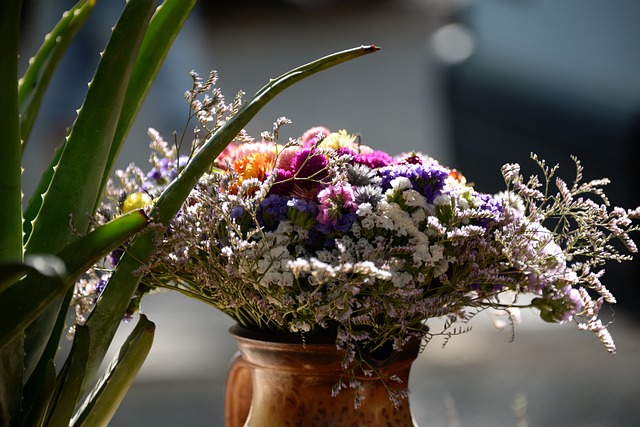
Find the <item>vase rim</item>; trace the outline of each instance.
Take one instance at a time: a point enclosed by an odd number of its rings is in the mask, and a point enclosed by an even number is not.
[[[234,338],[238,338],[255,341],[267,341],[275,343],[298,344],[330,345],[335,346],[335,337],[327,336],[322,336],[311,334],[286,333],[278,332],[280,333],[260,331],[244,327],[238,324],[237,324],[229,328],[229,332]]]
[[[331,350],[345,351],[338,349],[334,337],[309,334],[303,337],[301,334],[273,333],[249,329],[237,324],[229,328],[229,334],[237,341],[239,346],[243,342],[256,348],[269,348],[273,349],[278,348],[282,351],[288,351],[289,346],[296,345],[302,348],[302,351],[311,353],[318,351],[323,352]],[[387,354],[374,354],[363,352],[362,356],[365,362],[370,366],[377,368],[382,368],[401,359],[407,359],[411,362],[415,359],[420,351],[421,343],[421,339],[416,337],[408,341],[401,351],[392,350]]]

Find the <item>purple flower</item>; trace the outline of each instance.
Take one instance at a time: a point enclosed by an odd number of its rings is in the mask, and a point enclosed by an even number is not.
[[[480,208],[480,209],[494,214],[495,218],[501,217],[504,212],[503,207],[499,200],[496,199],[487,194],[476,193],[476,195],[484,202]],[[495,221],[490,218],[483,218],[481,219],[477,219],[473,221],[474,225],[478,225],[487,228],[492,221]]]
[[[154,181],[159,181],[163,179],[169,175],[169,162],[167,158],[162,158],[158,163],[158,165],[150,170],[147,175],[147,178]]]
[[[316,217],[318,214],[318,206],[316,201],[293,198],[288,200],[287,205],[288,206],[287,217],[291,220],[293,224],[297,225],[306,229],[312,229],[317,223]]]
[[[356,211],[358,206],[354,201],[354,195],[351,185],[341,182],[337,184],[323,189],[318,195],[319,204],[318,206],[317,223],[315,227],[316,235],[321,242],[323,247],[331,248],[335,245],[334,238],[336,233],[345,234],[349,232],[353,224],[358,218]]]
[[[97,296],[101,295],[105,288],[107,284],[107,280],[100,278],[96,284],[95,283],[94,289],[96,296]]]
[[[580,313],[583,308],[583,301],[580,292],[576,289],[571,286],[567,286],[562,289],[566,300],[567,311],[563,314],[562,319],[563,323],[564,322],[570,321],[576,313]]]
[[[120,259],[124,253],[125,247],[126,246],[122,245],[111,252],[108,257],[110,263],[113,267],[117,266],[118,263]]]
[[[262,201],[257,211],[257,217],[259,225],[263,226],[268,230],[275,230],[280,222],[287,219],[289,197],[274,194],[267,197]]]
[[[289,165],[289,169],[276,169],[277,176],[274,183],[270,189],[269,194],[274,194],[291,196],[308,199],[314,199],[324,184],[328,175],[328,160],[323,154],[314,149],[302,149],[292,157]]]
[[[167,158],[163,158],[158,161],[158,164],[147,173],[147,181],[144,182],[142,188],[146,190],[149,190],[156,186],[166,184],[170,182],[176,178],[179,171],[182,168],[188,163],[188,156],[180,156],[177,162],[170,162]]]
[[[232,208],[230,215],[230,217],[238,222],[242,219],[245,214],[245,208],[241,206],[237,205]]]
[[[435,164],[424,165],[411,163],[412,164],[402,164],[383,167],[379,171],[382,181],[382,187],[383,191],[391,188],[391,181],[396,178],[401,177],[406,177],[411,181],[413,188],[425,197],[429,203],[433,203],[434,198],[441,194],[445,181],[449,174],[447,170],[440,166]]]
[[[294,210],[300,213],[308,213],[313,215],[317,215],[318,209],[318,204],[314,201],[310,201],[302,199],[293,198],[288,200],[287,204],[289,208]]]

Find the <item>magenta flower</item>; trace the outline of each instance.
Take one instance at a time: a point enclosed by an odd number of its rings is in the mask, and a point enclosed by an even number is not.
[[[293,191],[293,173],[289,170],[279,169],[275,169],[270,173],[275,173],[276,177],[274,182],[269,190],[269,195],[280,195],[284,196],[291,195]]]
[[[323,154],[314,149],[303,149],[294,156],[291,162],[291,170],[296,178],[297,179],[308,179],[316,181],[323,181],[327,176],[327,170],[328,160]]]
[[[374,151],[366,153],[360,153],[355,156],[354,161],[357,163],[363,164],[373,169],[382,167],[390,165],[393,161],[393,157],[383,151]]]

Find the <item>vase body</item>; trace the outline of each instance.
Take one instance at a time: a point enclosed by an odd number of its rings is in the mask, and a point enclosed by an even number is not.
[[[225,409],[225,418],[227,427],[327,426],[331,427],[350,426],[385,426],[402,427],[415,426],[406,397],[396,408],[388,396],[387,386],[402,390],[407,387],[411,365],[419,352],[419,341],[413,342],[400,352],[394,352],[382,361],[375,361],[376,368],[384,377],[395,375],[403,382],[387,381],[385,385],[376,375],[368,376],[356,373],[356,378],[362,385],[361,394],[364,398],[359,409],[354,406],[356,390],[348,387],[342,388],[337,396],[332,396],[332,390],[341,378],[348,385],[348,373],[342,369],[343,353],[332,343],[293,343],[280,340],[266,341],[252,337],[248,331],[235,327],[231,332],[237,342],[240,354],[232,361],[227,382]]]

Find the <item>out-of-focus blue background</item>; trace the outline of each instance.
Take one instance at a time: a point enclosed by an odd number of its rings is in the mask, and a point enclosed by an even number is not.
[[[560,166],[562,175],[570,181],[573,171],[570,153],[583,160],[586,179],[612,177],[609,193],[614,204],[640,205],[637,180],[640,101],[640,1],[630,0],[399,0],[356,1],[306,0],[256,1],[242,0],[225,3],[202,1],[179,36],[120,155],[119,168],[132,161],[144,166],[148,156],[146,127],[156,127],[168,140],[184,126],[188,107],[181,94],[190,87],[189,70],[194,69],[205,77],[210,69],[219,70],[220,86],[229,100],[240,89],[252,94],[270,79],[294,67],[334,51],[374,42],[383,50],[316,75],[281,94],[255,118],[247,130],[256,137],[282,115],[294,121],[280,132],[283,138],[295,137],[311,126],[320,125],[361,133],[365,144],[394,153],[417,150],[431,154],[445,164],[459,168],[479,191],[492,192],[500,190],[499,167],[506,162],[520,162],[527,171],[534,171],[528,158],[531,151]],[[416,362],[412,378],[412,406],[420,426],[639,426],[640,366],[640,332],[638,328],[638,260],[626,266],[609,269],[606,282],[622,302],[611,330],[620,350],[616,356],[608,355],[593,336],[575,330],[575,325],[549,326],[525,312],[526,322],[516,328],[515,342],[510,344],[510,331],[495,331],[487,317],[479,315],[470,334],[455,339],[443,350],[434,342]],[[158,326],[153,350],[111,426],[222,426],[222,395],[227,364],[235,345],[225,332],[233,322],[208,307],[176,295],[151,295],[142,308]],[[34,130],[24,165],[26,197],[79,108],[96,63],[124,1],[99,1],[89,21],[72,47],[72,55],[61,64]],[[22,68],[44,35],[72,1],[30,0],[25,5]]]

